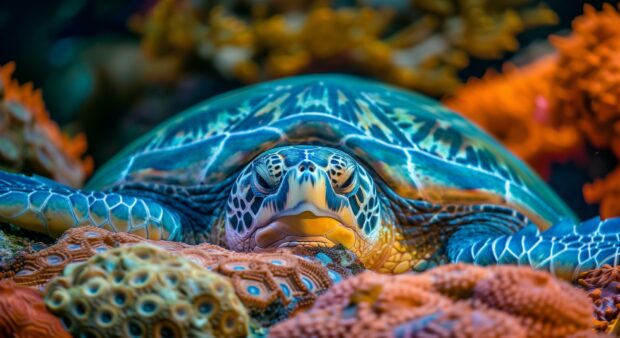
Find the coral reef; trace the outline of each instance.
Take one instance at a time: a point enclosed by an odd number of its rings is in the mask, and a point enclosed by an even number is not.
[[[374,2],[370,5],[362,3],[345,6],[332,6],[331,1],[253,2],[217,2],[207,5],[198,5],[189,1],[159,0],[146,15],[133,17],[130,25],[143,36],[142,45],[148,55],[180,60],[190,67],[199,60],[213,67],[222,75],[239,79],[245,83],[308,72],[342,70],[359,72],[410,88],[438,95],[451,91],[459,85],[457,71],[467,66],[470,55],[481,58],[498,58],[506,51],[514,50],[519,46],[515,36],[528,27],[556,23],[556,15],[548,8],[527,6],[530,1],[495,3],[491,5],[479,0],[453,1],[429,1],[387,5]]]
[[[309,307],[317,297],[331,285],[361,271],[361,265],[354,255],[347,251],[304,248],[298,249],[297,256],[285,250],[262,253],[238,253],[226,250],[215,245],[205,244],[193,246],[184,243],[161,241],[147,241],[140,237],[125,233],[115,233],[96,227],[87,226],[68,230],[55,245],[35,252],[24,253],[5,267],[4,271],[0,271],[0,278],[12,279],[16,284],[42,288],[52,279],[62,272],[68,264],[84,261],[97,254],[119,246],[149,243],[169,251],[173,255],[182,256],[201,266],[226,277],[232,284],[239,298],[249,310],[251,315],[262,324],[268,325],[289,316],[293,312]]]
[[[552,55],[521,68],[505,65],[502,75],[490,71],[481,79],[471,79],[451,97],[444,100],[444,104],[465,116],[493,135],[515,154],[526,161],[546,177],[549,172],[550,157],[557,159],[560,155],[574,152],[580,142],[580,135],[573,125],[569,125],[558,128],[551,123],[551,97],[552,77],[556,70],[556,58]]]
[[[0,285],[0,337],[29,338],[49,337],[52,338],[71,338],[70,334],[66,332],[61,323],[60,320],[47,311],[40,292],[31,288],[20,286],[9,280],[1,280]]]
[[[549,274],[523,267],[499,266],[485,268],[461,264],[438,267],[418,275],[410,274],[393,276],[366,272],[335,285],[317,300],[311,309],[273,327],[270,332],[270,337],[312,336],[317,337],[346,337],[350,336],[389,337],[394,335],[405,337],[425,336],[436,337],[546,337],[591,336],[591,305],[585,294],[566,283],[555,279]]]
[[[227,337],[247,337],[250,317],[234,292],[232,285],[224,278],[207,270],[185,258],[173,255],[163,249],[147,244],[138,244],[132,246],[112,249],[94,256],[87,261],[69,266],[60,277],[53,280],[46,289],[45,302],[48,308],[60,318],[65,326],[74,334],[111,337],[130,336],[177,337],[202,337],[206,336]]]
[[[578,285],[586,290],[589,296],[594,303],[596,321],[596,328],[601,331],[611,330],[610,325],[617,324],[620,313],[620,266],[615,266],[605,265],[600,268],[584,272],[579,275],[577,281]]]
[[[16,66],[13,62],[0,67],[0,167],[6,170],[24,172],[29,172],[50,177],[57,181],[75,187],[80,186],[91,172],[93,166],[91,158],[82,156],[86,150],[86,138],[82,133],[72,138],[63,133],[55,123],[50,119],[43,102],[40,90],[35,90],[30,82],[20,86],[18,82],[11,78]]]

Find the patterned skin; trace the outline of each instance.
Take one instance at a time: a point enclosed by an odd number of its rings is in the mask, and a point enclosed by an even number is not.
[[[357,253],[367,268],[397,273],[412,270],[424,270],[437,264],[460,261],[484,264],[502,263],[527,264],[569,278],[577,271],[616,262],[620,246],[620,219],[592,220],[581,225],[562,201],[529,168],[474,125],[431,100],[406,91],[348,76],[318,75],[285,79],[256,85],[211,99],[170,120],[132,144],[102,168],[83,190],[75,190],[41,178],[0,173],[0,220],[55,236],[70,227],[92,224],[115,231],[125,231],[149,238],[214,243],[236,250],[259,250],[274,246],[314,246],[341,244]]]

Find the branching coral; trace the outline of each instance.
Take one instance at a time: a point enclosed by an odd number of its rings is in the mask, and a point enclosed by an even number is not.
[[[86,139],[82,133],[72,138],[62,132],[56,124],[50,119],[43,102],[40,90],[35,90],[30,82],[20,86],[17,81],[11,78],[15,68],[14,62],[0,67],[0,166],[6,169],[16,171],[29,171],[46,176],[51,177],[57,181],[73,186],[80,186],[92,170],[92,162],[89,157],[83,158],[86,147]]]
[[[270,333],[271,337],[309,336],[322,337],[345,337],[359,335],[371,337],[389,337],[396,335],[411,337],[421,336],[438,337],[563,337],[574,335],[588,336],[591,323],[590,303],[584,294],[562,281],[557,280],[546,273],[523,267],[503,266],[485,268],[460,264],[439,267],[417,275],[381,275],[370,272],[365,272],[334,286],[318,299],[311,309],[273,327]]]
[[[49,337],[52,338],[70,338],[69,333],[65,331],[60,321],[50,313],[46,309],[40,292],[31,288],[16,285],[13,281],[4,280],[0,282],[0,337],[29,338]]]
[[[336,70],[363,73],[400,85],[438,95],[451,91],[459,85],[457,71],[467,66],[469,55],[484,58],[497,58],[505,51],[517,49],[518,44],[515,36],[527,27],[555,23],[555,13],[544,7],[525,7],[529,0],[516,4],[510,1],[491,4],[486,0],[417,1],[412,5],[375,5],[332,6],[330,1],[252,2],[218,2],[214,5],[199,6],[185,0],[160,0],[146,16],[135,16],[130,24],[143,35],[143,46],[148,55],[171,57],[186,60],[188,65],[197,60],[206,61],[223,75],[249,82],[308,72]]]
[[[361,269],[354,257],[349,257],[350,253],[339,251],[323,252],[319,250],[304,249],[297,253],[303,257],[282,250],[263,253],[236,253],[208,244],[194,246],[177,242],[157,241],[147,241],[137,236],[125,233],[114,233],[104,229],[88,226],[69,230],[56,244],[37,252],[25,253],[8,266],[4,272],[0,272],[0,277],[9,278],[21,285],[42,287],[61,272],[69,264],[83,261],[97,254],[119,246],[136,244],[146,242],[164,249],[174,255],[182,256],[201,266],[226,277],[232,284],[237,295],[249,310],[251,315],[265,325],[278,321],[294,312],[312,305],[317,296],[324,292],[332,283],[342,280],[357,272]]]
[[[552,99],[550,95],[553,74],[556,70],[556,57],[550,56],[520,69],[506,65],[502,75],[489,72],[481,79],[471,79],[450,98],[444,101],[445,104],[470,119],[489,132],[510,149],[513,153],[526,161],[544,175],[548,174],[549,158],[556,158],[560,155],[575,151],[580,141],[580,136],[574,126],[569,125],[557,128],[551,122]]]
[[[69,266],[60,277],[51,282],[46,291],[45,302],[48,308],[58,316],[73,334],[100,337],[142,336],[165,337],[246,337],[249,329],[249,318],[245,309],[234,292],[232,285],[224,278],[180,256],[173,255],[163,249],[147,244],[112,249],[95,256],[84,262]]]

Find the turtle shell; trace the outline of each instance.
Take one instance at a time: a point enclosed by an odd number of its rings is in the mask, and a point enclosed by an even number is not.
[[[401,197],[445,204],[471,204],[486,203],[507,205],[522,212],[532,219],[543,229],[563,218],[574,217],[570,210],[550,188],[527,166],[475,125],[431,99],[390,86],[350,76],[338,75],[311,75],[261,83],[212,98],[170,119],[132,144],[101,169],[86,187],[99,190],[119,189],[133,182],[148,182],[153,184],[179,186],[215,185],[236,174],[257,155],[274,147],[293,144],[317,144],[337,148],[354,156]]]

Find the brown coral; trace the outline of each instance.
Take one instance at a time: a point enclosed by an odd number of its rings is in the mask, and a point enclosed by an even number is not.
[[[549,8],[526,6],[530,1],[493,3],[483,0],[442,1],[442,5],[437,5],[435,1],[417,1],[413,4],[368,6],[363,3],[347,6],[334,6],[328,1],[290,1],[259,2],[244,2],[233,5],[223,2],[199,7],[189,1],[159,0],[146,15],[133,17],[130,25],[143,35],[142,45],[147,54],[156,57],[170,57],[183,60],[201,60],[211,65],[222,75],[250,82],[302,73],[340,70],[359,72],[407,87],[438,95],[451,91],[459,85],[458,71],[466,66],[470,55],[486,58],[500,57],[503,52],[516,49],[518,45],[515,36],[528,27],[555,23],[557,18]],[[193,62],[185,62],[189,68]]]
[[[617,323],[617,319],[620,314],[620,266],[615,266],[605,265],[599,268],[581,273],[578,277],[577,281],[578,285],[586,290],[589,296],[594,303],[595,311],[594,311],[597,321],[597,329],[602,331],[607,330],[612,322]]]
[[[224,278],[180,256],[175,256],[163,249],[147,244],[138,244],[133,246],[112,249],[91,258],[85,262],[72,265],[65,270],[62,276],[53,280],[46,289],[45,302],[48,308],[59,317],[73,334],[100,337],[147,336],[158,337],[246,337],[249,332],[249,319],[246,311],[237,297],[231,284]]]
[[[69,333],[65,331],[59,319],[50,314],[45,307],[42,296],[39,291],[30,288],[17,285],[13,282],[8,280],[0,281],[0,337],[29,338],[49,337],[52,338],[70,338]]]
[[[62,132],[56,124],[50,119],[43,102],[40,90],[33,89],[32,83],[21,85],[11,77],[16,67],[13,62],[0,67],[0,166],[13,171],[28,171],[50,177],[62,183],[74,186],[80,186],[92,170],[92,161],[90,157],[82,158],[86,148],[86,138],[82,133],[72,138]]]
[[[550,56],[522,68],[517,68],[507,65],[501,75],[489,71],[482,79],[471,79],[450,98],[443,101],[447,106],[460,113],[493,135],[517,156],[525,160],[544,176],[549,173],[549,157],[557,158],[579,148],[580,135],[574,126],[554,127],[551,122],[552,99],[550,95],[553,75],[556,71],[556,57]]]
[[[251,315],[266,324],[277,321],[300,309],[310,306],[319,294],[323,293],[334,281],[340,281],[360,269],[355,266],[354,258],[336,252],[324,253],[320,251],[300,250],[299,254],[310,258],[301,257],[282,250],[263,253],[238,253],[226,250],[214,245],[206,244],[194,246],[182,243],[162,241],[147,241],[140,237],[125,233],[114,233],[104,229],[89,226],[70,229],[60,238],[56,244],[36,252],[24,254],[7,267],[6,271],[0,273],[0,277],[9,278],[21,285],[42,287],[61,272],[68,264],[83,261],[97,254],[119,246],[136,244],[146,242],[164,249],[175,255],[182,256],[229,279],[240,299],[249,310]],[[337,268],[335,263],[343,265]],[[338,254],[344,258],[338,259]]]
[[[381,275],[369,272],[353,277],[333,287],[324,295],[319,298],[311,309],[273,327],[269,334],[273,337],[306,336],[325,337],[345,337],[359,335],[370,337],[390,337],[397,334],[407,337],[427,336],[437,337],[563,337],[576,334],[588,336],[591,323],[590,303],[585,295],[565,282],[554,279],[551,275],[525,267],[501,266],[485,268],[459,264],[439,267],[417,275]]]

